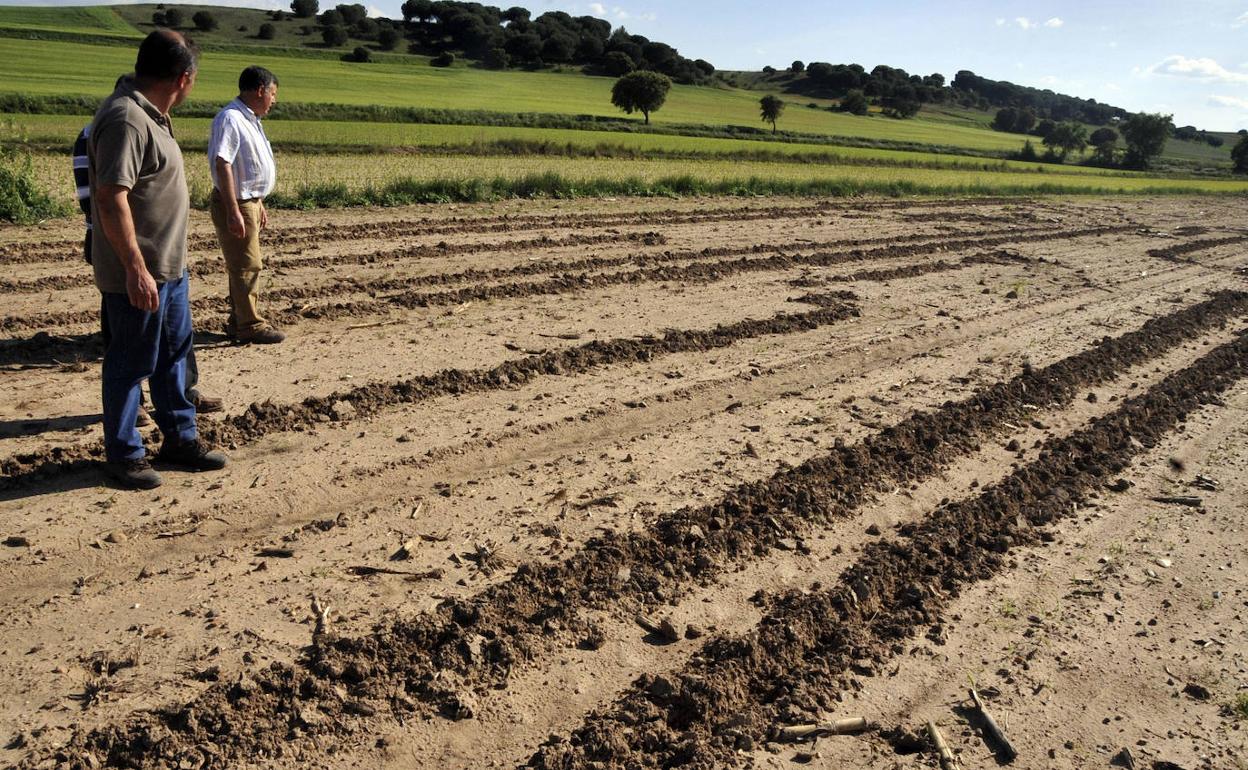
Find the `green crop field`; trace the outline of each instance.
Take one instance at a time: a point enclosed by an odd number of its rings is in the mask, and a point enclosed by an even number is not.
[[[0,10],[0,27],[16,30],[62,32],[130,37],[139,38],[143,33],[124,20],[117,10],[104,6],[73,7],[57,8],[49,7],[3,6]]]
[[[1064,166],[896,150],[650,134],[632,134],[615,132],[494,126],[440,125],[396,123],[356,123],[336,121],[270,121],[265,121],[266,132],[277,148],[358,152],[368,149],[383,153],[456,150],[470,154],[503,154],[507,142],[526,142],[538,146],[532,154],[559,155],[563,147],[577,148],[584,154],[620,155],[628,153],[676,155],[712,159],[735,155],[746,158],[763,153],[778,162],[947,167],[967,170],[1129,176],[1139,173],[1069,165]],[[43,148],[68,147],[89,118],[81,116],[11,114],[0,116],[0,141]],[[174,118],[181,145],[188,150],[205,148],[210,118]],[[551,157],[548,163],[557,164],[558,157]]]
[[[1207,180],[1136,177],[1105,177],[1082,174],[968,171],[957,169],[905,168],[695,160],[639,160],[535,157],[419,156],[338,153],[325,155],[290,155],[279,162],[278,201],[298,199],[309,189],[338,184],[349,190],[377,189],[406,180],[421,182],[507,179],[513,180],[550,174],[583,186],[587,193],[606,184],[610,190],[624,185],[641,190],[670,178],[686,178],[709,186],[761,180],[771,184],[805,185],[842,183],[882,188],[889,185],[907,185],[927,191],[1017,194],[1050,192],[1117,193],[1248,193],[1248,180]],[[40,155],[35,159],[36,174],[45,186],[68,201],[73,189],[72,172],[65,156]],[[188,153],[186,160],[192,197],[202,203],[210,190],[207,162],[201,155]]]
[[[226,101],[235,94],[238,71],[252,63],[273,69],[281,80],[280,101],[353,104],[621,116],[610,103],[611,79],[568,73],[481,70],[467,67],[440,68],[388,63],[360,64],[257,53],[253,55],[205,53],[193,99]],[[132,69],[134,52],[126,47],[47,41],[33,47],[28,41],[0,38],[0,82],[9,90],[34,95],[107,95],[117,76]],[[786,112],[779,125],[787,130],[818,134],[956,146],[976,150],[999,151],[1019,149],[1023,138],[983,129],[932,123],[921,120],[895,120],[878,116],[863,117],[793,106]],[[656,122],[759,126],[758,93],[731,89],[675,85],[664,107],[651,117]],[[91,69],[80,67],[81,61],[92,61]]]

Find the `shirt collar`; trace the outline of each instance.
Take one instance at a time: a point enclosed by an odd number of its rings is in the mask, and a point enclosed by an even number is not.
[[[138,89],[133,74],[122,77],[117,86],[117,92],[131,99],[148,114],[151,119],[168,130],[172,135],[172,129],[170,117],[163,113]]]
[[[236,98],[228,105],[238,110],[251,121],[258,124],[261,120],[248,105],[243,101],[241,97],[236,97]]]

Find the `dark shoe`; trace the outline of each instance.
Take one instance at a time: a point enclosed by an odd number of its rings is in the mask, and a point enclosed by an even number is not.
[[[156,458],[165,463],[179,466],[189,470],[198,471],[220,470],[227,465],[227,458],[222,452],[210,449],[198,440],[177,444],[164,443]]]
[[[282,342],[285,338],[285,334],[273,327],[263,327],[252,332],[240,333],[237,338],[241,342],[255,344],[274,344]]]
[[[208,397],[196,391],[191,394],[189,399],[194,405],[198,413],[208,413],[219,412],[223,410],[223,399]]]
[[[162,478],[152,467],[145,457],[133,460],[110,461],[103,463],[103,468],[106,474],[127,488],[148,490],[158,487],[162,484]]]
[[[146,409],[141,406],[138,411],[135,422],[136,428],[146,427],[151,425],[153,421],[147,412]]]

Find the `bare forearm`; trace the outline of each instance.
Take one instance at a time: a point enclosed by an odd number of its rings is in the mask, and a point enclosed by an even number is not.
[[[215,163],[217,173],[218,189],[228,212],[238,212],[238,196],[231,164],[218,156]]]
[[[128,200],[129,191],[125,187],[106,186],[97,192],[99,213],[99,225],[113,250],[118,256],[127,273],[147,272],[146,264],[136,238],[132,212]]]

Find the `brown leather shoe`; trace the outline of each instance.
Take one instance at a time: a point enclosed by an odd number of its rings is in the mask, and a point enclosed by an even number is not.
[[[201,393],[195,392],[190,399],[196,408],[198,413],[210,413],[222,411],[224,407],[222,399],[205,396]]]
[[[275,328],[266,326],[251,332],[243,333],[239,333],[237,338],[241,343],[258,344],[274,344],[282,342],[285,338],[285,334]]]

